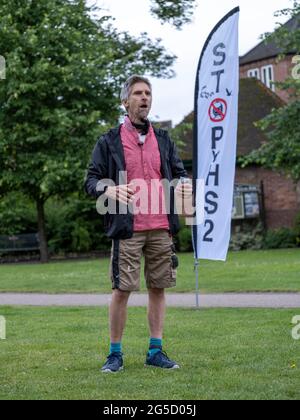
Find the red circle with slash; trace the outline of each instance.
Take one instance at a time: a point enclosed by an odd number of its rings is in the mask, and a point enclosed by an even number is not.
[[[209,108],[209,116],[211,121],[216,122],[222,122],[225,118],[227,114],[227,102],[220,98],[218,98],[213,101],[212,102]]]

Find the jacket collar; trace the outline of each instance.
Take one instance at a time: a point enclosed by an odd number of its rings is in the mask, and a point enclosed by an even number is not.
[[[113,129],[109,131],[108,135],[108,139],[107,143],[113,157],[119,170],[125,171],[126,167],[124,149],[122,144],[120,130],[121,132],[121,125],[117,128]],[[166,154],[167,150],[166,143],[166,139],[161,130],[159,130],[154,128],[155,135],[158,143],[163,168],[167,157]]]
[[[166,162],[165,161],[167,157],[166,155],[167,149],[167,143],[166,138],[162,131],[159,129],[154,128],[154,132],[157,140],[161,156],[162,162]]]
[[[118,128],[111,130],[108,134],[108,146],[114,159],[119,170],[124,171],[126,166],[125,162],[125,158],[123,145],[121,139],[120,131],[121,129],[121,124]]]

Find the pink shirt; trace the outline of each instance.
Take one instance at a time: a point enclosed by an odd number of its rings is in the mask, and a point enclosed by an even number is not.
[[[134,232],[150,230],[164,229],[169,230],[169,221],[166,213],[164,192],[161,182],[162,177],[161,172],[161,159],[157,140],[151,124],[144,144],[140,144],[138,132],[132,124],[127,116],[121,128],[121,139],[124,150],[128,184],[131,184],[135,193],[133,206],[134,208]]]

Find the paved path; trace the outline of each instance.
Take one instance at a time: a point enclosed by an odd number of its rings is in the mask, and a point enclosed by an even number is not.
[[[300,308],[300,293],[226,293],[224,294],[204,294],[199,296],[200,307],[206,308],[229,307],[235,308],[239,307],[250,308]],[[66,294],[60,295],[38,294],[2,293],[0,296],[0,306],[7,305],[50,306],[106,306],[110,303],[111,296],[106,294]],[[167,293],[167,304],[171,307],[196,307],[195,294],[175,294]],[[147,294],[134,294],[130,295],[129,306],[146,306],[148,301]]]

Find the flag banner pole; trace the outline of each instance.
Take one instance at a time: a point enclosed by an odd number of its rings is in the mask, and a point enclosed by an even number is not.
[[[197,259],[195,259],[195,267],[196,285],[196,308],[200,308],[199,297],[199,260]]]
[[[193,176],[194,206],[196,210],[196,217],[192,229],[193,245],[195,257],[196,291],[196,304],[199,305],[199,259],[226,261],[231,233],[232,208],[236,160],[237,131],[238,121],[239,67],[238,34],[239,7],[232,10],[218,22],[207,39],[200,56],[196,77],[194,107]],[[198,187],[198,182],[203,182],[204,187],[203,198]]]

